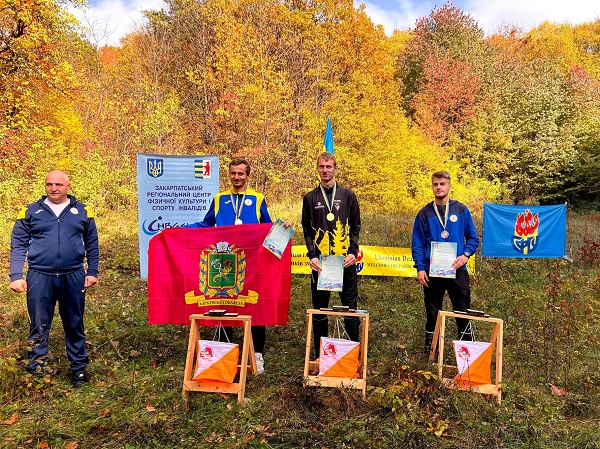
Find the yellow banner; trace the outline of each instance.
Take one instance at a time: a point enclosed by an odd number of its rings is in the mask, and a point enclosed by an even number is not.
[[[417,272],[413,265],[414,264],[410,248],[385,247],[377,246],[361,246],[362,255],[357,262],[357,271],[359,275],[382,276],[411,277],[416,277]],[[306,247],[303,245],[292,245],[292,274],[310,274],[311,270],[309,265],[309,261],[306,255]],[[475,270],[474,258],[470,257],[467,267],[470,274],[474,274]]]

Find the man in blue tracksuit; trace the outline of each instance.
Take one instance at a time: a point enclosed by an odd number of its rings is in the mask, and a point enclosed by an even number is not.
[[[264,196],[260,193],[255,191],[247,186],[249,180],[251,168],[249,163],[244,158],[233,158],[229,165],[229,176],[232,186],[230,190],[219,192],[214,198],[207,212],[202,221],[183,226],[189,228],[196,228],[248,224],[272,223]],[[255,352],[256,361],[259,375],[264,372],[264,362],[263,353],[266,340],[266,326],[251,326],[251,330]],[[225,331],[229,341],[232,337],[232,330],[229,326]]]
[[[417,280],[424,288],[424,300],[426,312],[425,341],[425,351],[430,352],[438,311],[442,309],[444,294],[448,292],[454,311],[464,311],[470,307],[470,294],[469,277],[466,267],[468,260],[475,252],[479,245],[479,238],[469,210],[464,204],[449,198],[449,193],[451,186],[450,174],[445,171],[438,171],[432,175],[432,187],[434,195],[434,201],[422,208],[415,219],[412,236],[412,254],[414,266],[417,270]],[[456,279],[429,276],[431,249],[431,242],[455,242],[457,246],[457,256],[451,265],[456,271]],[[459,339],[472,340],[468,319],[457,319],[458,335]]]
[[[72,384],[77,388],[88,381],[85,369],[89,361],[87,353],[83,319],[86,289],[97,283],[99,257],[98,236],[95,222],[87,207],[68,194],[70,187],[70,180],[64,172],[53,170],[48,173],[45,180],[46,195],[36,202],[30,204],[20,212],[13,229],[11,239],[10,272],[10,289],[17,293],[27,291],[27,304],[30,321],[29,346],[26,370],[34,376],[43,376],[48,350],[48,341],[56,303],[58,301],[66,342],[66,350],[70,363]],[[27,277],[23,279],[23,269],[26,259],[28,263]],[[87,260],[87,274],[83,262]]]

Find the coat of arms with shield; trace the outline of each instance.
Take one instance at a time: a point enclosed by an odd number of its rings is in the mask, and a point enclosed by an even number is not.
[[[206,297],[227,298],[236,297],[243,289],[246,261],[245,252],[240,250],[226,242],[219,242],[205,249],[201,254],[199,263],[200,267],[199,276],[199,289]]]
[[[252,290],[244,291],[246,276],[247,261],[245,251],[225,241],[221,241],[202,250],[199,260],[199,279],[198,283],[199,295],[192,291],[186,292],[185,297],[186,304],[196,304],[200,307],[209,306],[236,306],[243,307],[247,304],[258,304],[258,293]]]

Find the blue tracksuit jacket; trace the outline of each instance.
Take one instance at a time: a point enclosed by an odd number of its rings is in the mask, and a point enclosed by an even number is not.
[[[440,236],[444,229],[441,224],[434,209],[435,205],[433,201],[421,209],[415,219],[412,237],[412,255],[416,271],[429,271],[431,246],[431,241],[448,241],[457,243],[457,257],[467,251],[471,256],[475,253],[479,245],[479,238],[470,212],[465,205],[455,200],[449,200],[447,204],[449,211],[446,229],[449,233],[448,238],[444,239]],[[440,217],[444,220],[444,213],[440,212]],[[466,270],[465,264],[460,270]]]
[[[10,274],[11,281],[23,279],[23,269],[26,257],[29,269],[46,274],[65,274],[81,269],[86,258],[88,263],[87,275],[97,277],[98,273],[99,253],[98,236],[95,221],[84,204],[77,201],[74,196],[68,195],[70,201],[58,218],[44,202],[46,196],[35,202],[28,205],[19,213],[12,232],[11,241]]]

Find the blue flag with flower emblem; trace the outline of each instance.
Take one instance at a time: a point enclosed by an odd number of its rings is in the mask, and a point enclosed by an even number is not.
[[[557,258],[566,256],[566,204],[546,206],[532,206],[508,205],[484,203],[482,250],[482,257],[519,258]]]

